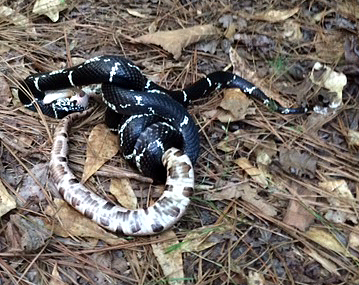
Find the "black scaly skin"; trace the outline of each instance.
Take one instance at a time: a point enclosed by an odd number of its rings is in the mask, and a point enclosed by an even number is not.
[[[102,83],[103,99],[108,108],[106,115],[106,123],[112,129],[118,129],[119,135],[123,137],[121,146],[125,157],[145,175],[157,179],[164,177],[157,169],[162,168],[161,157],[167,147],[174,146],[182,146],[194,165],[199,153],[200,145],[197,127],[185,108],[193,100],[210,95],[213,91],[228,88],[238,88],[247,95],[260,101],[274,111],[285,114],[299,114],[307,112],[307,108],[303,107],[295,108],[284,108],[279,103],[265,95],[262,91],[246,80],[229,72],[217,71],[198,81],[183,90],[170,91],[161,87],[146,78],[137,66],[130,61],[120,56],[101,56],[90,59],[79,65],[66,69],[50,72],[35,74],[26,78],[22,87],[30,91],[44,114],[54,117],[61,118],[70,113],[82,111],[82,107],[63,99],[47,104],[42,103],[46,91],[55,90],[98,83]],[[34,103],[21,88],[18,95],[22,103],[28,108],[34,110]]]

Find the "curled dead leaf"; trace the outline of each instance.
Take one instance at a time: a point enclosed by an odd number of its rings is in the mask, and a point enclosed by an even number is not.
[[[211,39],[219,34],[217,28],[210,24],[206,25],[199,25],[188,28],[170,31],[161,31],[150,34],[144,35],[137,38],[135,40],[141,43],[150,44],[155,44],[160,46],[169,52],[172,53],[175,59],[179,59],[181,55],[182,49],[186,47],[191,44],[204,40]]]
[[[257,168],[252,165],[248,159],[243,157],[243,158],[236,159],[234,162],[235,163],[247,173],[252,179],[263,187],[268,187],[268,182],[264,173],[263,173]]]
[[[344,87],[347,83],[347,79],[344,73],[334,71],[329,67],[318,62],[317,61],[314,65],[310,75],[310,78],[313,83],[319,86],[327,89],[335,95],[330,100],[330,108],[338,108],[342,103],[342,92]]]
[[[242,92],[238,89],[228,89],[224,91],[224,96],[219,106],[230,113],[231,117],[231,121],[236,121],[244,119],[247,113],[248,106],[251,104],[251,100]],[[221,121],[222,121],[220,117],[217,118]]]
[[[299,10],[299,6],[294,8],[285,10],[270,10],[258,13],[251,15],[244,12],[240,12],[239,15],[244,18],[249,19],[248,18],[257,20],[266,21],[271,23],[280,22],[285,20],[291,17],[296,14]]]
[[[59,17],[59,13],[64,10],[68,7],[66,1],[62,0],[37,0],[34,5],[32,13],[40,15],[46,15],[51,21],[56,22],[58,21]]]

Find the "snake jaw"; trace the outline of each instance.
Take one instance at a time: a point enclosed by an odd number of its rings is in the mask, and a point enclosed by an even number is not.
[[[89,95],[81,90],[81,91],[70,98],[70,102],[76,102],[76,105],[83,107],[83,109],[87,109],[89,101]]]

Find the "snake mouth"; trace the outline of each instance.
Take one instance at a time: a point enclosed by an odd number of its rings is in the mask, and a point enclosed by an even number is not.
[[[43,101],[44,104],[50,104],[56,101],[60,101],[66,98],[68,98],[70,102],[85,109],[87,109],[89,101],[89,95],[82,90],[80,89],[62,89],[60,90],[46,91],[45,94]]]

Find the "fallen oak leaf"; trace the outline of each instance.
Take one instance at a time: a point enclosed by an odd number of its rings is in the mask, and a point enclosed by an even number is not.
[[[16,203],[14,198],[10,195],[1,181],[0,182],[0,217],[1,217],[8,212],[13,209],[16,208]]]
[[[188,28],[175,30],[171,31],[161,31],[154,33],[141,36],[134,40],[141,43],[150,44],[155,44],[160,46],[172,54],[177,61],[181,55],[182,49],[186,47],[191,44],[204,40],[212,39],[215,36],[219,35],[219,32],[217,28],[210,24],[206,25],[199,25]]]

